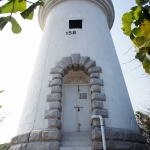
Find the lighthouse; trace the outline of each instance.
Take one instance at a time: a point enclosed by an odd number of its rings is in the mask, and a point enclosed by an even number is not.
[[[145,146],[146,140],[139,132],[127,90],[116,53],[110,32],[114,19],[114,8],[111,0],[45,0],[45,5],[39,9],[39,22],[40,26],[43,31],[43,35],[29,87],[20,122],[16,136],[11,139],[12,146],[9,150],[96,150],[147,150],[147,147]]]

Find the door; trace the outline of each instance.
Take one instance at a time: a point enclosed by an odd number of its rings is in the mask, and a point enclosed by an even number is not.
[[[65,132],[86,132],[91,131],[91,127],[90,123],[91,119],[91,103],[90,96],[89,85],[65,85],[63,86],[63,90],[62,109],[62,115],[61,119],[62,123],[62,131]]]

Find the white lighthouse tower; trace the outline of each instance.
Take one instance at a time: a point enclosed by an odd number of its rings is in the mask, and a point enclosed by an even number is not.
[[[124,80],[113,43],[109,30],[112,26],[114,19],[114,8],[111,0],[45,0],[45,5],[39,9],[39,22],[40,26],[43,31],[43,36],[28,92],[17,134],[12,140],[12,146],[9,150],[96,150],[100,150],[104,149],[113,150],[148,150],[145,146],[146,141],[144,137],[140,135],[135,118]],[[100,124],[99,116],[103,119]]]

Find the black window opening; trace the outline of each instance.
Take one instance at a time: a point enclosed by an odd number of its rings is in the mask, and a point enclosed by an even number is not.
[[[69,20],[69,29],[76,29],[74,28],[78,29],[82,29],[82,20]]]

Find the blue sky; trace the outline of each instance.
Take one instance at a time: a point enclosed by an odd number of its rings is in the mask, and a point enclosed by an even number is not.
[[[34,21],[25,21],[17,16],[19,22],[23,29],[22,33],[18,35],[13,34],[11,31],[11,27],[9,24],[0,34],[0,66],[1,70],[0,79],[0,90],[5,90],[5,92],[0,95],[0,102],[3,106],[3,109],[0,110],[0,113],[4,113],[9,114],[5,121],[0,125],[0,143],[9,142],[11,137],[15,136],[17,129],[19,121],[27,90],[30,79],[38,50],[38,49],[42,35],[42,32],[38,24],[37,12],[36,10]],[[135,5],[134,0],[129,0],[125,1],[121,0],[113,0],[115,11],[115,20],[113,28],[111,29],[111,33],[119,60],[123,73],[127,87],[131,100],[134,110],[139,110],[143,109],[142,105],[146,105],[146,103],[150,102],[150,79],[145,74],[142,67],[137,67],[141,64],[137,61],[134,61],[130,63],[122,64],[130,61],[134,59],[135,54],[131,49],[125,56],[124,54],[133,45],[129,39],[124,35],[120,29],[122,25],[121,21],[121,17],[123,13],[129,11],[131,7]]]

